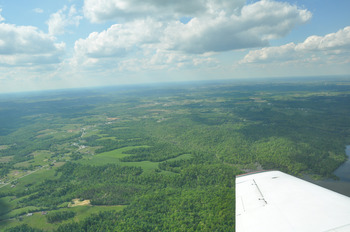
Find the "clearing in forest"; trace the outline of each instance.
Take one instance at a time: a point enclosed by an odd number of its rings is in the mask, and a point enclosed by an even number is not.
[[[68,207],[85,206],[90,206],[91,204],[90,200],[82,200],[82,201],[79,199],[73,199],[72,202],[74,203],[70,203],[69,202]]]

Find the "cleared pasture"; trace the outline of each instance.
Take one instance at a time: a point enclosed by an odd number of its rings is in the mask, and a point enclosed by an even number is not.
[[[51,158],[52,154],[50,151],[42,150],[41,151],[37,151],[33,153],[32,154],[34,158],[31,160],[30,160],[23,162],[17,163],[13,166],[16,168],[21,167],[27,168],[31,166],[43,166],[49,163],[49,159]]]
[[[123,154],[123,152],[127,152],[127,151],[132,149],[144,147],[149,147],[147,146],[134,146],[132,147],[126,147],[107,152],[102,153],[95,155],[91,157],[85,157],[77,162],[82,163],[80,164],[95,165],[116,164],[118,164],[124,166],[133,166],[140,167],[145,171],[151,171],[157,169],[158,165],[159,162],[142,161],[140,162],[123,162],[119,160],[124,157],[129,156],[129,154]]]
[[[78,222],[83,220],[92,214],[96,214],[100,212],[109,211],[119,211],[123,210],[126,206],[80,206],[78,207],[68,208],[64,208],[57,210],[47,211],[46,210],[44,214],[43,211],[36,212],[29,216],[26,214],[20,217],[15,218],[10,220],[0,221],[0,228],[4,229],[23,224],[27,224],[31,227],[50,231],[56,229],[61,225],[70,223],[74,222]],[[49,214],[56,212],[62,212],[64,211],[71,211],[76,213],[75,217],[71,219],[57,223],[48,223],[46,217],[45,213]]]

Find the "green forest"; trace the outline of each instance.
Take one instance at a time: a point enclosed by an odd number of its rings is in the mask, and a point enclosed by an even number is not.
[[[235,231],[235,176],[246,172],[275,169],[297,176],[309,175],[315,178],[337,178],[333,173],[346,159],[345,146],[350,144],[350,79],[312,78],[301,81],[263,80],[254,82],[232,81],[202,82],[139,86],[110,87],[89,89],[50,91],[0,95],[0,230],[9,232],[28,231],[209,231]]]

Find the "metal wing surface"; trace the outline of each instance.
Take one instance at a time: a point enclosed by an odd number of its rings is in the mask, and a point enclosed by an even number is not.
[[[258,173],[236,176],[236,232],[321,232],[350,232],[350,198],[279,171],[268,171]]]

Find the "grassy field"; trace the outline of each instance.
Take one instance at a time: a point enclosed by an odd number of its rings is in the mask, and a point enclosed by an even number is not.
[[[43,181],[47,179],[54,179],[55,172],[54,168],[44,168],[25,176],[15,181],[14,185],[10,184],[2,188],[2,191],[19,191],[17,192],[25,191],[28,185],[34,185]],[[17,203],[27,196],[24,196],[19,198],[13,197],[6,197],[0,198],[0,220],[8,219],[13,218],[26,213],[38,210],[38,208],[30,206],[21,208],[14,209],[17,207]],[[0,226],[1,228],[1,223]]]
[[[146,147],[148,146],[136,146],[134,147],[126,147],[107,152],[102,153],[95,155],[91,157],[85,157],[82,159],[77,161],[78,163],[90,165],[97,165],[114,164],[118,164],[124,166],[133,166],[140,167],[146,172],[154,170],[158,167],[158,162],[143,161],[139,162],[121,162],[120,159],[126,156],[128,156],[128,154],[123,154],[123,152],[127,152],[127,151],[135,148]]]
[[[19,163],[16,163],[14,166],[15,168],[22,167],[28,168],[31,165],[36,166],[40,165],[43,166],[49,163],[49,159],[51,158],[52,154],[52,153],[48,151],[43,150],[41,151],[37,151],[31,154],[33,155],[34,159],[27,161]]]
[[[105,140],[112,140],[117,141],[117,138],[115,137],[103,137],[97,140],[100,140],[98,141]]]
[[[26,187],[26,185],[35,184],[41,182],[46,179],[53,179],[54,177],[55,172],[55,168],[52,168],[46,167],[41,169],[40,169],[26,176],[22,177],[16,181],[15,186],[15,190],[20,191],[24,191]],[[5,191],[11,189],[11,185],[8,185],[4,187],[1,189]]]
[[[0,145],[0,150],[5,150],[9,148],[9,146],[7,145]]]
[[[13,156],[2,156],[4,157],[0,157],[0,163],[6,163],[10,162],[13,158]]]
[[[60,129],[68,131],[69,132],[79,132],[81,128],[83,125],[81,124],[67,124],[65,125]]]
[[[48,223],[45,215],[43,215],[41,211],[33,213],[32,216],[23,215],[22,217],[18,217],[10,220],[0,221],[0,227],[3,229],[9,228],[17,225],[26,224],[30,225],[32,227],[46,230],[50,230],[57,229],[60,225],[73,222],[78,222],[84,219],[92,214],[96,214],[100,212],[107,211],[120,211],[127,206],[77,206],[79,207],[65,208],[46,212],[49,214],[54,212],[65,211],[72,211],[76,213],[76,215],[74,218],[64,221],[60,223]]]
[[[132,166],[141,167],[144,171],[145,172],[149,172],[154,170],[158,168],[158,166],[159,162],[144,161],[138,162],[123,162],[119,160],[124,157],[130,155],[122,152],[126,152],[129,150],[142,147],[148,147],[146,146],[136,146],[134,147],[127,147],[118,149],[111,151],[98,154],[91,157],[85,157],[77,162],[82,163],[80,164],[95,165],[116,164],[124,166]],[[166,161],[172,161],[192,158],[192,154],[184,154],[174,158],[169,159]]]
[[[15,209],[8,213],[0,217],[1,220],[11,219],[20,216],[18,215],[23,215],[29,213],[27,212],[31,212],[39,210],[41,208],[30,206],[26,206],[28,207],[18,208],[20,209]]]
[[[77,162],[80,162],[78,163],[93,165],[103,165],[112,163],[117,164],[117,163],[120,164],[121,163],[120,159],[126,156],[128,156],[128,154],[123,154],[123,152],[125,152],[134,148],[139,148],[137,147],[125,147],[123,148],[122,148],[107,152],[105,152],[95,155],[91,157],[85,157]]]

